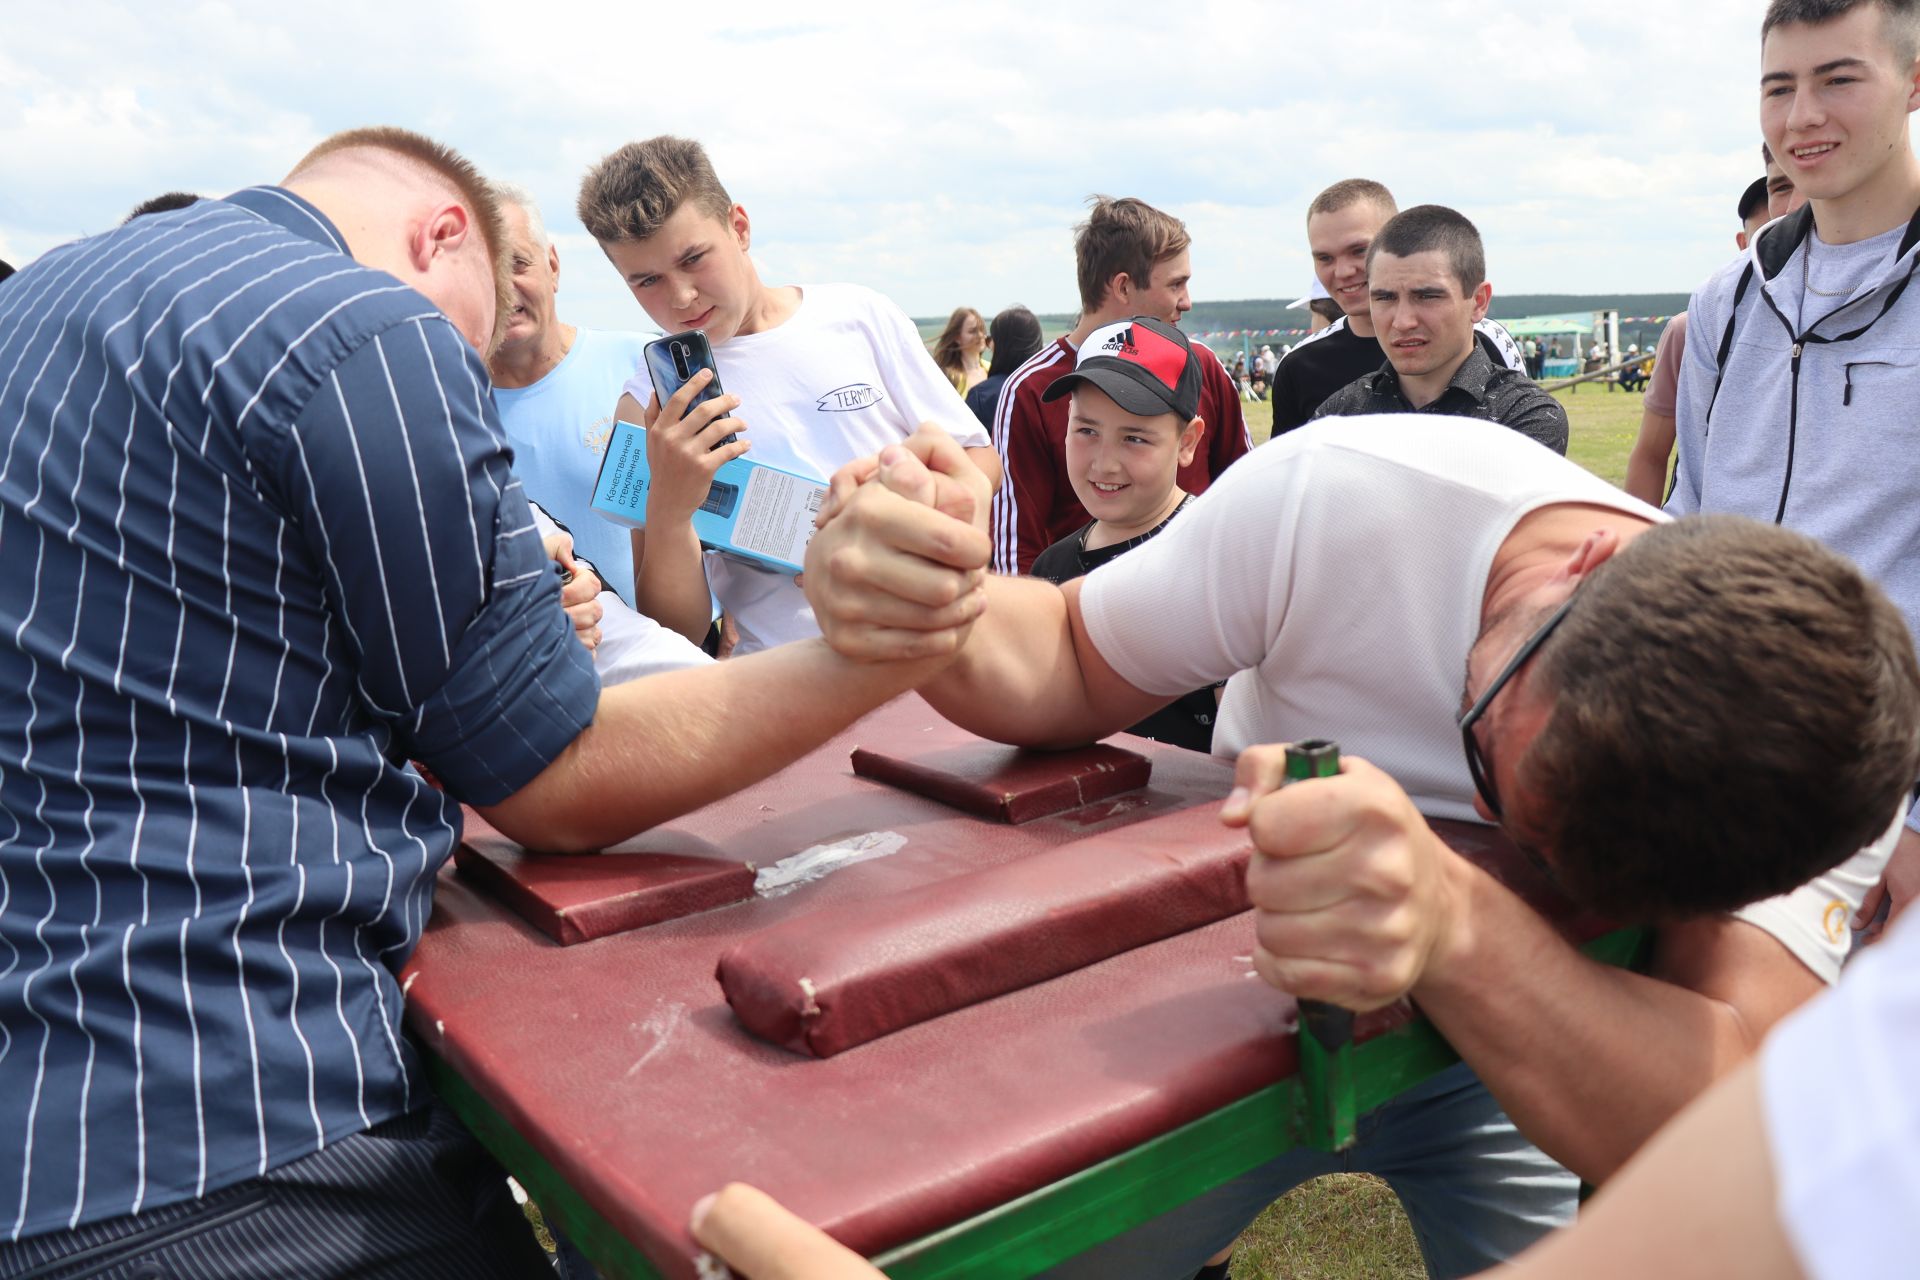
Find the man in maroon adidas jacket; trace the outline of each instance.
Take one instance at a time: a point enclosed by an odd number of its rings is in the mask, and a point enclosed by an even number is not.
[[[1065,457],[1068,399],[1043,403],[1042,396],[1055,379],[1073,371],[1080,343],[1097,328],[1143,314],[1177,324],[1189,307],[1189,236],[1181,221],[1135,198],[1095,197],[1087,221],[1076,229],[1077,274],[1083,309],[1075,328],[1017,368],[1002,387],[992,434],[1006,477],[993,502],[994,571],[1026,574],[1038,553],[1087,523],[1091,518],[1074,495]],[[1192,462],[1179,469],[1178,485],[1196,495],[1250,447],[1236,384],[1215,355],[1196,344],[1203,372],[1199,414],[1205,430]]]

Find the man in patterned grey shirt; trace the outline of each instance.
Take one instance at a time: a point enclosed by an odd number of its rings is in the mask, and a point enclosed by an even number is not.
[[[1367,259],[1371,318],[1388,362],[1378,371],[1359,378],[1327,399],[1313,417],[1415,412],[1483,419],[1503,424],[1564,455],[1568,444],[1568,421],[1563,407],[1520,371],[1494,364],[1476,340],[1474,325],[1484,317],[1491,297],[1481,238],[1471,222],[1454,209],[1424,204],[1395,215],[1373,240]]]

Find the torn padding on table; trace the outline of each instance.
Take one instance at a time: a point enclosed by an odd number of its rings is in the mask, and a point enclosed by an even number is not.
[[[764,1039],[823,1058],[934,1017],[1034,984],[1246,910],[1245,875],[1250,845],[1243,831],[1223,829],[1211,805],[1157,817],[992,868],[879,898],[837,904],[783,921],[738,942],[721,956],[716,976],[741,1023]]]

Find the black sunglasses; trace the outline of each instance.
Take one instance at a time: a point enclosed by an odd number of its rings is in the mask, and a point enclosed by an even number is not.
[[[1475,702],[1459,716],[1458,722],[1470,774],[1480,797],[1497,822],[1504,817],[1503,812],[1494,784],[1491,766],[1482,753],[1474,729],[1501,690],[1541,647],[1566,617],[1577,597],[1577,592],[1567,599],[1530,638],[1525,641]]]

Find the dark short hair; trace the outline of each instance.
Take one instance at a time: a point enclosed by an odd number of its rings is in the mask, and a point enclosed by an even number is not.
[[[717,176],[703,145],[691,139],[663,135],[622,146],[591,168],[582,182],[575,211],[588,232],[601,244],[652,238],[680,207],[690,201],[710,215],[725,221],[734,203]]]
[[[1329,297],[1311,299],[1308,305],[1311,312],[1322,317],[1330,322],[1339,320],[1344,314],[1337,301]]]
[[[1553,706],[1547,723],[1515,768],[1526,791],[1552,802],[1531,804],[1519,832],[1549,852],[1559,878],[1575,899],[1617,920],[1676,919],[1722,912],[1787,892],[1844,861],[1886,831],[1920,775],[1920,662],[1902,613],[1851,562],[1800,533],[1737,516],[1705,514],[1654,526],[1590,574],[1559,630],[1538,654],[1535,677]]]
[[[1029,308],[1017,305],[1002,310],[992,320],[990,328],[993,350],[993,366],[997,372],[1011,373],[1038,352],[1042,345],[1043,337],[1040,322]]]
[[[1876,5],[1881,11],[1888,45],[1901,63],[1911,63],[1920,52],[1920,0],[1772,0],[1763,19],[1761,37],[1763,41],[1777,27],[1796,24],[1819,25],[1838,19],[1864,5]]]
[[[1374,203],[1390,216],[1398,212],[1397,205],[1389,189],[1379,182],[1362,178],[1350,178],[1333,183],[1318,194],[1309,205],[1307,217],[1337,212],[1362,201]]]
[[[1124,273],[1140,288],[1149,284],[1153,267],[1188,249],[1191,239],[1182,221],[1134,197],[1115,198],[1097,194],[1089,198],[1089,217],[1075,228],[1076,271],[1082,305],[1088,312],[1099,308],[1114,277]]]
[[[1743,225],[1757,211],[1764,211],[1768,201],[1767,179],[1763,176],[1753,181],[1745,190],[1738,203],[1738,219]]]
[[[1371,242],[1367,258],[1369,269],[1375,254],[1383,252],[1402,258],[1423,252],[1438,251],[1443,253],[1464,294],[1474,292],[1486,279],[1483,243],[1477,230],[1469,220],[1454,210],[1440,205],[1420,205],[1397,214],[1385,224]]]
[[[189,207],[202,199],[196,194],[180,191],[173,191],[152,197],[136,206],[123,221],[123,225],[140,217],[157,213],[170,212]]]

